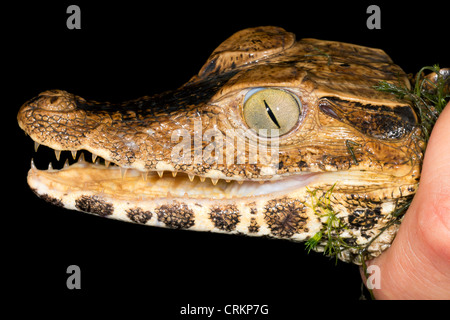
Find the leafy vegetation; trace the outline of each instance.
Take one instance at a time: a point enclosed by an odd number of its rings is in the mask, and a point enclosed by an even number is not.
[[[380,91],[392,93],[398,97],[399,99],[411,101],[416,109],[420,119],[420,124],[424,133],[426,141],[427,142],[431,133],[431,131],[438,117],[450,99],[450,92],[448,92],[448,82],[450,79],[441,74],[441,70],[437,64],[433,66],[426,66],[421,69],[415,78],[413,89],[408,89],[405,84],[399,83],[394,84],[386,81],[382,81],[374,88]],[[424,76],[424,71],[430,71],[436,73],[436,81],[432,81],[428,77]]]

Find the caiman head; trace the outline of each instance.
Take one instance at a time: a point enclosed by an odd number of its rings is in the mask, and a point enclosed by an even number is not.
[[[18,114],[19,125],[37,144],[53,148],[59,161],[61,151],[89,151],[93,164],[82,159],[59,170],[39,170],[32,163],[27,182],[36,194],[53,204],[98,215],[147,225],[282,238],[298,241],[313,239],[315,251],[329,250],[331,242],[340,259],[360,263],[359,254],[363,250],[373,258],[389,246],[397,229],[397,209],[417,188],[424,145],[416,114],[411,105],[372,88],[380,81],[409,83],[405,74],[382,50],[337,42],[308,39],[296,40],[293,34],[275,26],[244,29],[231,36],[214,51],[197,75],[179,89],[118,104],[90,101],[61,90],[45,91],[24,104]]]

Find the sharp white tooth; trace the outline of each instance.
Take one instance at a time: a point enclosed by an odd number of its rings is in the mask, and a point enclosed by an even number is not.
[[[176,171],[172,171],[172,176],[175,177],[177,176],[177,172]]]
[[[204,177],[199,177],[201,182],[204,182],[206,178]]]
[[[162,178],[164,173],[164,171],[162,170],[158,170],[157,173],[160,178]]]
[[[100,158],[96,156],[96,160],[95,163],[96,165],[100,165]]]
[[[77,151],[75,150],[76,151],[71,151],[72,157],[75,161],[77,155]]]
[[[188,177],[191,182],[194,180],[195,176],[194,174],[188,174]]]
[[[78,162],[85,162],[84,154],[82,151],[78,160]]]
[[[38,142],[34,142],[34,149],[36,153],[40,145]]]
[[[219,179],[215,179],[211,178],[211,181],[213,185],[216,185],[217,184]]]
[[[127,168],[120,167],[121,177],[123,180],[127,171]]]
[[[110,161],[106,160],[105,161],[105,166],[108,168],[110,164]]]
[[[65,168],[69,167],[69,161],[67,158],[64,164],[64,168]]]
[[[184,193],[184,198],[189,198],[189,196],[187,192]]]
[[[141,176],[144,182],[145,180],[146,182],[148,175],[148,171],[144,171],[146,172],[141,172]]]
[[[228,183],[230,183],[232,181],[230,180],[224,180]]]
[[[236,181],[239,183],[237,184],[243,184],[244,181],[240,180]]]
[[[31,160],[31,167],[32,169],[36,169],[36,166],[35,166],[33,158]]]
[[[58,162],[60,159],[61,150],[54,150],[56,159],[57,159]]]
[[[92,161],[94,164],[97,158],[97,155],[96,154],[92,154]]]
[[[48,166],[48,170],[53,170],[52,163],[50,162]]]

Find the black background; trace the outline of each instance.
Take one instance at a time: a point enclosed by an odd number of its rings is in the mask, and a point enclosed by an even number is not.
[[[89,99],[120,101],[179,87],[199,70],[211,52],[231,34],[244,28],[262,25],[276,25],[296,34],[297,38],[308,37],[354,43],[383,49],[408,73],[416,73],[422,66],[438,63],[442,66],[450,66],[448,39],[448,21],[442,1],[410,2],[365,1],[345,2],[304,1],[216,2],[136,2],[132,1],[92,2],[83,1],[48,3],[40,2],[11,4],[2,7],[2,39],[4,91],[2,95],[4,117],[2,129],[3,152],[2,157],[3,180],[6,184],[3,194],[2,221],[5,280],[12,284],[9,297],[23,305],[41,306],[48,311],[62,304],[72,311],[82,311],[86,302],[111,311],[123,306],[130,310],[145,310],[148,316],[160,314],[173,318],[178,315],[181,307],[187,305],[223,307],[228,304],[269,304],[269,318],[278,319],[288,313],[301,317],[311,310],[317,314],[323,313],[331,302],[339,302],[336,310],[351,313],[352,301],[358,301],[361,295],[361,282],[358,267],[329,259],[317,253],[306,254],[303,244],[277,240],[152,228],[110,220],[54,207],[37,198],[27,187],[26,177],[31,157],[35,157],[32,142],[17,126],[16,114],[22,104],[42,91],[56,88],[66,90]],[[72,3],[81,7],[81,30],[67,30],[66,25],[66,9]],[[81,290],[67,290],[66,285],[66,268],[73,263],[81,268]],[[372,3],[381,7],[381,30],[368,30],[366,9]]]

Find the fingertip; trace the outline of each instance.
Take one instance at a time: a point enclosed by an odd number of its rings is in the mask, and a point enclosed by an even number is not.
[[[426,243],[430,251],[434,251],[438,257],[439,255],[450,264],[450,110],[449,103],[440,116],[432,132],[425,154],[421,176],[420,184],[416,195],[414,199],[414,210],[419,238]]]
[[[391,247],[379,257],[367,262],[367,266],[374,265],[378,266],[381,274],[381,284],[380,289],[373,289],[374,296],[378,299],[450,299],[450,109],[449,104],[444,110],[438,120],[432,132],[425,155],[419,189],[408,211],[403,220],[399,231]],[[364,271],[360,271],[364,280],[365,278]]]

